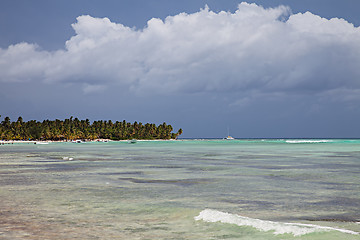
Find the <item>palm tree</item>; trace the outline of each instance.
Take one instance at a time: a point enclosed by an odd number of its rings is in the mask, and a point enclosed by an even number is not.
[[[20,116],[16,122],[11,122],[9,117],[7,117],[0,123],[0,138],[9,140],[14,139],[24,140],[33,139],[56,140],[65,139],[69,140],[74,139],[84,139],[107,138],[115,140],[136,138],[139,139],[166,139],[175,138],[183,132],[181,128],[176,134],[172,133],[173,129],[172,125],[168,125],[164,122],[158,126],[154,124],[147,123],[144,125],[140,122],[135,122],[132,124],[123,120],[122,122],[102,121],[104,120],[94,121],[91,125],[89,119],[84,120],[80,120],[71,116],[69,119],[65,119],[64,121],[57,119],[53,121],[47,120],[40,122],[33,120],[26,122]]]

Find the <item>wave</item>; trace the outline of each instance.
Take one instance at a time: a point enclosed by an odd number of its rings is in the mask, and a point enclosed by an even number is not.
[[[287,140],[284,142],[289,143],[326,143],[333,142],[333,140],[310,140],[305,139],[301,140]]]
[[[295,236],[299,236],[315,232],[330,231],[337,231],[349,234],[357,235],[360,233],[344,229],[335,228],[310,224],[294,223],[285,223],[269,221],[262,220],[258,219],[254,219],[234,214],[227,213],[215,210],[210,209],[206,209],[201,211],[199,215],[194,218],[197,221],[202,220],[206,222],[217,222],[233,224],[240,226],[249,226],[265,232],[270,231],[274,231],[274,234],[278,235],[281,234],[291,234]]]

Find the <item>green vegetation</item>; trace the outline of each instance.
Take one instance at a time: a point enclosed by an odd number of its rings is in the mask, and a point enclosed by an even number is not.
[[[5,117],[0,126],[0,140],[67,140],[86,139],[90,140],[99,139],[124,140],[129,139],[174,139],[183,133],[181,128],[177,133],[172,133],[173,127],[164,123],[157,126],[154,124],[147,123],[144,125],[140,122],[129,123],[124,120],[123,122],[116,121],[114,124],[111,120],[107,121],[94,121],[91,125],[89,119],[83,120],[71,117],[63,121],[58,119],[53,121],[49,120],[44,120],[42,123],[35,120],[31,120],[27,122],[22,121],[24,120],[20,116],[16,122],[11,122],[9,117]]]

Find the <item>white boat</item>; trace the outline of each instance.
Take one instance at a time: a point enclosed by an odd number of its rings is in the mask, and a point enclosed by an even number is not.
[[[231,135],[230,137],[229,129],[228,127],[228,136],[225,138],[223,139],[228,140],[234,140],[235,138],[234,139]]]
[[[83,143],[83,141],[81,140],[73,140],[72,143]]]
[[[33,144],[38,144],[42,145],[49,144],[48,142],[36,142]]]
[[[129,143],[133,144],[137,142],[137,140],[135,139],[131,139],[133,140],[129,140]]]
[[[229,135],[224,139],[229,140],[234,140],[236,138],[234,138]]]

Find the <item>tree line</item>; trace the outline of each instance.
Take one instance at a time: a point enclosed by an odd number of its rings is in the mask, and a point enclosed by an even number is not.
[[[41,122],[35,120],[25,121],[20,117],[15,121],[11,122],[9,117],[5,117],[0,126],[0,139],[5,140],[74,140],[81,139],[85,140],[104,139],[118,140],[137,139],[146,139],[150,140],[157,139],[175,139],[182,134],[182,129],[180,128],[177,133],[172,133],[173,127],[165,123],[165,122],[157,126],[151,123],[142,124],[141,122],[137,122],[131,123],[124,120],[122,122],[116,121],[117,122],[99,120],[92,123],[88,119],[84,120],[80,120],[77,118],[70,117],[69,119],[61,120],[45,120]]]

